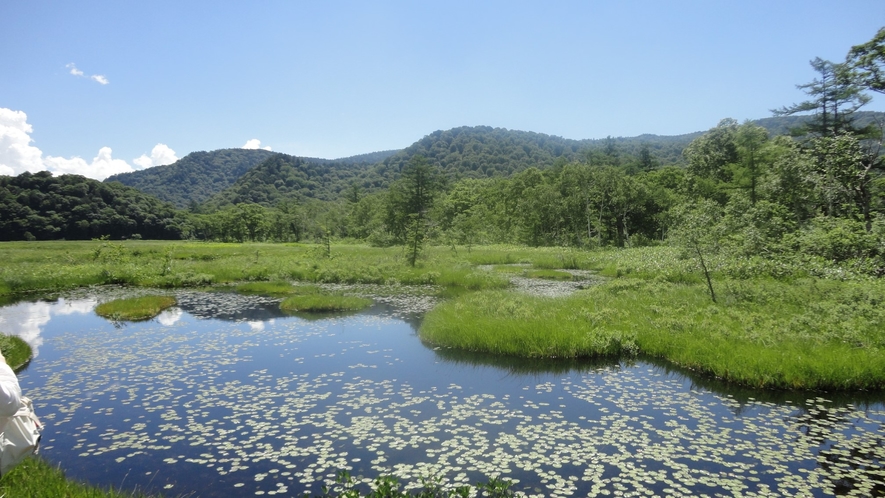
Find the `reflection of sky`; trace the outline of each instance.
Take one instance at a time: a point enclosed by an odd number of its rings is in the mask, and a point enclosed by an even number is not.
[[[66,315],[91,313],[98,301],[94,299],[85,299],[70,301],[59,299],[56,303],[40,302],[26,302],[0,308],[0,332],[10,335],[16,335],[22,338],[32,347],[34,356],[37,357],[39,353],[39,348],[43,343],[43,327],[49,322],[53,315]]]
[[[273,319],[266,322],[264,321],[249,321],[247,322],[250,327],[252,331],[259,332],[265,330],[265,324],[273,325],[274,321]]]
[[[183,311],[179,307],[174,307],[165,310],[159,315],[157,316],[156,320],[161,324],[168,327],[173,325],[180,320],[183,315]]]

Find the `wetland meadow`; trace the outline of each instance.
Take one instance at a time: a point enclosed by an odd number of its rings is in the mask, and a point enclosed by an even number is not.
[[[3,244],[0,255],[8,263],[0,271],[0,332],[25,339],[34,351],[32,360],[18,375],[46,425],[39,463],[62,469],[69,479],[122,493],[201,497],[318,495],[345,492],[336,481],[345,470],[358,490],[367,493],[380,475],[395,478],[404,491],[426,488],[428,482],[447,490],[494,480],[510,482],[509,492],[530,496],[885,496],[885,363],[881,282],[840,273],[843,278],[823,278],[796,270],[779,279],[742,277],[725,261],[714,268],[720,302],[710,302],[692,261],[665,247],[595,252],[514,247],[429,248],[416,268],[405,264],[401,248],[332,245],[331,255],[308,244],[227,244],[93,241]],[[118,310],[100,314],[101,307],[154,296],[163,298],[150,319],[128,319]],[[306,296],[324,305],[308,311],[280,304]]]

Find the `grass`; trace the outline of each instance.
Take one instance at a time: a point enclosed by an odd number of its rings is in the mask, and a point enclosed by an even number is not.
[[[33,355],[33,351],[28,343],[18,336],[6,335],[0,335],[0,348],[7,364],[15,370],[19,369],[29,362]]]
[[[330,257],[308,244],[234,244],[151,241],[55,241],[35,243],[8,242],[0,245],[0,300],[30,292],[50,292],[77,287],[113,283],[150,287],[180,287],[235,283],[241,292],[288,297],[287,308],[301,310],[338,310],[366,306],[339,295],[324,295],[309,284],[290,286],[287,282],[404,285],[432,285],[435,293],[452,299],[428,315],[423,333],[429,340],[469,350],[537,357],[617,356],[627,354],[652,355],[727,380],[753,386],[789,388],[868,389],[885,387],[885,368],[881,367],[883,323],[878,313],[883,285],[852,270],[819,260],[769,260],[761,258],[714,258],[711,262],[720,305],[709,302],[694,260],[682,258],[676,249],[662,246],[620,250],[583,251],[559,248],[530,248],[502,245],[456,250],[446,247],[428,247],[415,269],[407,264],[401,247],[379,248],[356,245],[336,244]],[[518,295],[502,291],[509,286],[509,270],[540,278],[572,278],[560,269],[595,270],[613,281],[572,298],[552,300]],[[525,265],[521,267],[496,267],[497,271],[477,271],[477,265]]]
[[[106,241],[47,241],[43,242],[5,242],[0,245],[0,257],[5,263],[0,269],[0,297],[51,292],[94,285],[115,284],[155,288],[201,287],[216,284],[256,282],[297,281],[308,283],[432,284],[454,289],[475,290],[507,287],[508,279],[490,272],[474,271],[472,259],[480,258],[499,260],[513,257],[528,258],[534,251],[504,247],[475,248],[471,253],[439,247],[428,247],[415,269],[407,265],[401,247],[378,248],[361,245],[335,245],[331,258],[323,256],[312,244],[234,244],[191,242],[145,241],[110,242]]]
[[[289,312],[324,312],[347,311],[354,311],[369,307],[372,303],[371,299],[354,296],[347,296],[338,294],[310,293],[312,294],[295,295],[285,299],[280,304],[280,309]]]
[[[40,457],[30,457],[18,465],[0,479],[0,495],[5,497],[50,498],[145,498],[155,495],[147,495],[137,492],[127,492],[110,489],[103,489],[66,479],[63,471],[59,467],[54,467]]]
[[[99,304],[95,309],[96,314],[105,318],[116,320],[123,320],[134,321],[147,320],[155,317],[165,309],[174,306],[176,302],[175,298],[170,296],[144,296],[132,298],[119,299]]]
[[[535,278],[551,280],[569,281],[575,279],[570,273],[562,271],[546,269],[542,269],[540,270],[527,270],[524,275],[529,278]]]
[[[712,303],[702,283],[673,283],[662,280],[618,279],[563,299],[537,298],[510,292],[484,292],[465,295],[437,307],[426,315],[419,335],[434,344],[496,354],[549,358],[600,357],[642,354],[663,358],[674,363],[733,383],[762,388],[848,390],[885,388],[885,285],[881,282],[851,282],[802,279],[789,282],[770,280],[719,280],[721,303]]]
[[[288,282],[282,281],[275,281],[273,282],[252,282],[241,284],[236,287],[237,292],[244,294],[255,294],[275,297],[286,296],[297,292],[297,288]]]

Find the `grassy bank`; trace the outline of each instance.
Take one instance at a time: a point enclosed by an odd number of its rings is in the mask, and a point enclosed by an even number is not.
[[[59,468],[51,465],[40,457],[30,457],[14,468],[0,480],[0,496],[11,497],[48,498],[147,498],[154,495],[147,495],[137,492],[127,492],[110,489],[103,489],[66,479],[63,471]]]
[[[711,301],[702,283],[674,283],[658,280],[618,279],[563,299],[537,298],[504,291],[469,294],[443,304],[428,313],[422,325],[421,337],[432,343],[488,353],[534,357],[593,357],[643,354],[664,358],[677,364],[733,382],[756,387],[798,389],[885,389],[885,285],[881,282],[850,282],[804,279],[788,282],[769,280],[718,280],[721,296],[719,305]]]

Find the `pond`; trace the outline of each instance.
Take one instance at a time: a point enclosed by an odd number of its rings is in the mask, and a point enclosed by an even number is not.
[[[514,489],[536,496],[766,496],[885,495],[885,394],[835,396],[822,393],[782,393],[733,389],[650,361],[592,362],[520,361],[426,347],[415,334],[421,315],[392,304],[379,304],[361,314],[297,317],[283,315],[273,299],[218,293],[176,292],[179,305],[149,322],[114,324],[93,314],[100,295],[85,291],[50,300],[12,304],[0,309],[0,330],[24,336],[38,353],[19,379],[46,424],[42,454],[73,478],[99,485],[184,496],[214,497],[315,494],[343,468],[367,482],[380,474],[394,475],[409,486],[419,486],[421,478],[436,478],[446,484],[474,483],[500,477],[514,482]]]

